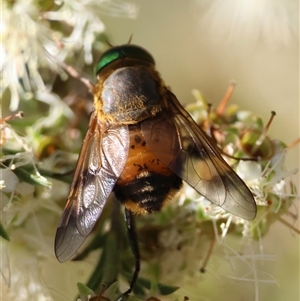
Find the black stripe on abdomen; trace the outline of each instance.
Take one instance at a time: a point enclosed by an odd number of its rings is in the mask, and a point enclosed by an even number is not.
[[[136,176],[133,180],[125,184],[117,184],[114,189],[114,193],[119,201],[124,204],[128,201],[132,201],[141,208],[145,210],[149,213],[160,210],[167,199],[171,193],[180,189],[182,185],[182,181],[179,177],[174,174],[167,175],[168,176],[146,171],[143,171]]]

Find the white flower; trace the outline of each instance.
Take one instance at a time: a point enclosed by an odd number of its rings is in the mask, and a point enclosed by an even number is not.
[[[112,14],[116,16],[136,17],[137,9],[133,4],[117,1],[94,1],[90,0],[80,1],[66,0],[62,2],[55,2],[49,7],[38,6],[34,0],[18,0],[13,2],[3,1],[2,5],[1,32],[2,42],[0,47],[1,59],[1,96],[7,89],[11,92],[10,110],[14,111],[18,109],[20,99],[31,99],[36,91],[46,92],[46,85],[52,84],[53,72],[64,75],[60,63],[83,47],[85,62],[89,64],[92,62],[92,49],[96,42],[96,48],[103,48],[103,44],[95,39],[104,32],[104,25],[99,17],[101,13]],[[47,76],[51,80],[45,84],[43,77]]]
[[[288,5],[280,0],[243,0],[245,1],[231,0],[226,1],[218,0],[212,1],[198,1],[199,5],[205,12],[200,24],[206,29],[210,31],[213,39],[216,40],[234,41],[236,39],[241,43],[252,47],[262,41],[272,47],[278,46],[281,44],[288,44],[293,38],[297,31],[297,21],[294,17],[293,11],[297,9],[296,2],[291,1]]]

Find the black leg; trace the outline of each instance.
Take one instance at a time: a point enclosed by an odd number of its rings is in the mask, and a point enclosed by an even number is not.
[[[133,276],[130,285],[129,289],[121,296],[121,299],[117,299],[122,301],[122,296],[126,297],[130,294],[134,286],[139,274],[140,268],[140,253],[138,244],[137,233],[136,233],[134,217],[131,211],[125,208],[125,219],[129,242],[133,253],[135,257],[135,268]]]

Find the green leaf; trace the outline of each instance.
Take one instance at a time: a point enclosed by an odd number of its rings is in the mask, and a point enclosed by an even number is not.
[[[8,242],[10,240],[8,235],[3,226],[1,222],[0,223],[0,236],[7,240]]]
[[[14,168],[14,173],[23,181],[33,185],[38,186],[51,187],[52,185],[53,184],[44,177],[40,175],[31,173],[26,170],[22,167],[20,167],[15,169]]]
[[[179,289],[179,287],[177,286],[173,286],[160,283],[157,283],[158,292],[162,295],[168,295],[173,293]],[[137,282],[141,285],[142,285],[146,288],[150,290],[153,285],[150,280],[140,277]]]
[[[94,270],[87,283],[87,286],[96,292],[99,287],[100,282],[101,283],[103,276],[103,269],[105,262],[105,257],[104,250],[101,255],[97,265],[96,265]]]
[[[79,291],[80,295],[80,299],[83,300],[88,300],[86,299],[90,296],[94,296],[96,295],[94,291],[92,290],[86,285],[80,282],[78,282],[77,285],[77,287]]]
[[[162,295],[169,295],[173,293],[179,289],[179,287],[177,286],[168,285],[160,283],[157,283],[155,286],[156,287],[158,288],[158,293]],[[143,287],[149,290],[154,287],[154,285],[150,280],[145,278],[139,277],[136,282],[136,284],[134,288],[134,292],[136,287]],[[128,278],[133,275],[129,275],[129,274],[124,272],[125,277]]]
[[[103,270],[103,274],[102,283],[108,287],[109,286],[114,282],[115,282],[117,278],[119,265],[118,266],[119,251],[117,238],[114,234],[114,232],[109,232],[103,252],[105,255],[105,262]]]

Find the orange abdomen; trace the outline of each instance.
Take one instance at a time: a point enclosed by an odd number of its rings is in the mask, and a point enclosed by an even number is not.
[[[140,125],[129,125],[130,135],[130,141],[128,158],[125,167],[116,184],[114,191],[116,196],[124,205],[128,209],[137,214],[144,214],[160,210],[164,203],[168,198],[173,196],[175,192],[179,190],[182,184],[182,180],[176,175],[156,157],[147,145],[139,126]]]

